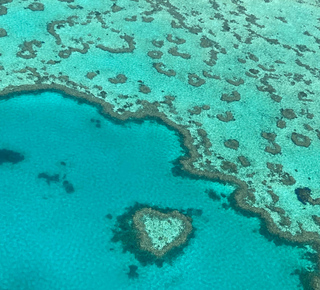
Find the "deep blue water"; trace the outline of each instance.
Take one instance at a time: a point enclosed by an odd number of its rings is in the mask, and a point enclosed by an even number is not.
[[[148,120],[142,124],[130,123],[123,125],[115,124],[99,115],[95,107],[78,103],[57,93],[47,92],[35,95],[28,94],[0,102],[0,149],[8,149],[23,154],[25,159],[17,163],[3,163],[0,168],[0,289],[78,289],[287,289],[299,289],[297,275],[290,275],[293,271],[306,265],[307,261],[301,258],[304,250],[288,246],[277,246],[259,234],[259,219],[247,218],[237,214],[231,209],[223,209],[221,201],[213,202],[205,191],[209,189],[228,195],[235,189],[231,186],[225,186],[218,183],[172,176],[172,162],[183,153],[177,135],[164,126]],[[136,202],[181,210],[189,208],[202,209],[203,215],[193,217],[193,224],[196,228],[195,236],[172,265],[165,264],[161,269],[154,265],[142,267],[132,254],[122,252],[121,244],[110,242],[117,215],[123,214],[126,207],[132,206]],[[139,277],[133,280],[128,277],[129,265],[137,265]],[[59,181],[46,182],[45,178],[37,177],[42,173],[59,176]],[[67,193],[63,185],[63,180],[67,180],[74,187],[74,192]],[[100,120],[100,128],[96,127],[97,122],[90,119]],[[105,218],[110,213],[113,219]]]

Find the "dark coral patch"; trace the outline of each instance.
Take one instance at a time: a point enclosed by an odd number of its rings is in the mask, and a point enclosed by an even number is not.
[[[253,54],[251,53],[249,53],[249,58],[254,61],[257,62],[259,61],[259,58]]]
[[[34,39],[35,40],[29,41],[24,41],[24,43],[20,45],[19,46],[21,50],[17,52],[16,56],[26,59],[35,58],[37,55],[37,50],[33,48],[35,46],[39,48],[41,48],[42,44],[42,42]]]
[[[274,94],[271,94],[270,96],[274,101],[279,103],[282,99],[282,97],[278,95]]]
[[[302,101],[312,102],[314,100],[306,98],[309,96],[306,94],[307,93],[301,91],[301,92],[298,93],[298,99]]]
[[[69,181],[65,180],[63,182],[63,186],[67,194],[68,193],[73,193],[75,190],[73,186]]]
[[[21,154],[17,152],[11,150],[5,149],[0,149],[0,165],[4,163],[10,163],[15,164],[24,160],[24,156]]]
[[[0,28],[0,37],[3,37],[7,36],[7,32],[4,28]]]
[[[275,133],[271,133],[263,132],[262,131],[261,136],[267,140],[272,141],[274,141],[277,135]]]
[[[111,214],[107,214],[106,217],[106,218],[111,220],[113,217]]]
[[[226,110],[225,115],[221,114],[217,114],[217,118],[221,121],[226,122],[234,121],[235,120],[233,115],[231,111],[227,111]]]
[[[285,185],[289,185],[288,186],[292,185],[296,183],[296,181],[293,176],[289,175],[288,173],[284,172],[281,176],[280,182]]]
[[[224,146],[231,149],[237,150],[239,146],[239,142],[237,140],[233,139],[229,139],[224,142]]]
[[[230,95],[226,94],[224,94],[221,96],[221,100],[224,101],[229,102],[227,103],[231,102],[238,101],[240,100],[240,95],[237,91],[233,91]]]
[[[167,38],[168,41],[179,45],[180,44],[182,44],[186,42],[186,40],[178,37],[173,38],[172,34],[169,34],[168,33]]]
[[[172,47],[174,48],[170,48],[168,51],[168,53],[174,56],[180,56],[182,58],[186,59],[190,59],[191,57],[191,55],[187,53],[182,53],[178,52],[178,48],[176,47]]]
[[[225,202],[223,203],[222,204],[222,208],[226,210],[227,210],[232,207],[231,206],[231,205]]]
[[[154,51],[150,51],[146,54],[153,59],[160,59],[162,57],[163,53],[161,51],[157,51],[153,50]]]
[[[221,200],[221,196],[218,193],[211,189],[208,189],[204,191],[208,194],[209,198],[213,200],[214,201],[219,201]]]
[[[45,179],[48,184],[50,185],[52,181],[53,182],[58,182],[60,181],[60,177],[59,174],[56,174],[50,175],[46,173],[40,173],[38,176],[39,179]]]
[[[152,43],[153,45],[159,48],[161,48],[164,44],[164,42],[162,41],[153,40]]]
[[[137,273],[138,267],[135,265],[130,265],[129,268],[129,272],[127,274],[130,279],[135,279],[139,277],[139,274]]]
[[[211,49],[209,53],[209,58],[208,60],[204,60],[204,64],[205,63],[209,66],[213,66],[215,65],[217,60],[218,60],[218,57],[217,56],[219,52],[213,49]]]
[[[266,146],[265,148],[265,152],[267,152],[274,155],[281,153],[281,146],[275,142],[273,140],[271,143],[272,146]]]
[[[293,132],[291,136],[291,140],[293,141],[295,145],[305,147],[309,147],[311,143],[311,141],[309,137],[304,135]]]
[[[220,167],[225,171],[229,172],[230,173],[237,173],[237,165],[235,163],[228,161],[223,161]]]
[[[282,129],[286,127],[286,122],[282,120],[278,120],[276,125],[277,125],[278,128]]]
[[[148,86],[144,85],[140,85],[139,90],[141,92],[145,94],[149,94],[151,91],[151,90]]]
[[[206,82],[205,80],[200,78],[198,75],[189,73],[188,76],[188,83],[193,86],[198,87],[202,85]]]
[[[200,209],[188,208],[185,212],[185,210],[180,211],[184,214],[190,216],[196,216],[198,217],[202,215],[203,213],[204,212]]]
[[[267,162],[267,168],[274,173],[278,173],[278,174],[282,173],[283,167],[283,165],[282,164],[278,164]]]
[[[297,117],[294,111],[292,110],[294,109],[281,109],[281,113],[284,117],[288,119],[292,119],[297,118]]]
[[[109,78],[108,81],[114,84],[122,83],[120,84],[122,84],[126,82],[127,81],[127,77],[123,74],[119,74],[114,78]]]
[[[242,156],[240,156],[239,155],[238,160],[241,164],[243,167],[247,167],[251,165],[251,164],[246,157]]]
[[[144,22],[149,23],[153,21],[155,19],[152,17],[144,17],[143,15],[142,20]]]
[[[203,71],[203,76],[209,78],[219,80],[221,80],[221,77],[217,75],[213,75],[206,71]]]
[[[0,16],[8,14],[7,13],[7,8],[4,6],[0,6]]]
[[[96,47],[104,51],[107,51],[111,53],[129,53],[134,51],[136,42],[135,42],[133,37],[130,36],[125,34],[126,35],[120,35],[120,38],[124,40],[128,45],[127,47],[122,46],[121,48],[114,48],[105,46],[101,44],[96,45]]]
[[[249,72],[253,74],[258,74],[259,72],[259,70],[253,69],[249,69]]]
[[[95,125],[95,127],[100,128],[101,128],[101,121],[97,119],[97,120],[92,118],[90,119],[91,123],[94,123]]]
[[[119,6],[114,3],[111,8],[113,13],[115,13],[121,11],[123,8]]]
[[[195,106],[191,109],[187,111],[192,115],[198,115],[200,114],[202,110],[201,107],[197,106]]]
[[[91,80],[98,75],[97,74],[96,72],[88,72],[86,75],[87,78]]]
[[[133,22],[137,20],[137,16],[133,16],[131,17],[127,17],[126,16],[125,21],[132,22]]]
[[[29,4],[27,8],[33,11],[44,11],[44,5],[42,3],[36,2],[32,2],[34,3]]]
[[[313,200],[311,196],[311,189],[307,187],[303,187],[305,188],[297,188],[295,189],[295,193],[297,196],[298,200],[302,203],[306,205],[307,201],[309,203]]]
[[[153,63],[153,67],[157,70],[157,72],[165,75],[169,77],[175,76],[176,74],[177,73],[173,70],[172,69],[166,70],[162,69],[166,67],[165,64],[164,64],[160,62],[161,63]]]
[[[244,84],[244,80],[241,78],[237,79],[239,80],[226,79],[227,82],[235,86],[240,86],[238,85]]]
[[[201,40],[200,41],[200,45],[202,48],[206,48],[211,47],[213,46],[214,42],[206,37],[207,36],[202,36]]]

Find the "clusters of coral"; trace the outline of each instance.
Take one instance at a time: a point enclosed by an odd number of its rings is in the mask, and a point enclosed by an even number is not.
[[[320,120],[319,112],[320,71],[317,66],[319,50],[319,3],[315,0],[296,0],[290,1],[266,0],[253,3],[249,0],[221,2],[213,0],[192,2],[149,0],[90,1],[76,0],[20,1],[5,0],[0,2],[0,88],[2,96],[21,91],[55,89],[100,106],[103,112],[117,119],[155,117],[181,133],[188,154],[180,160],[184,170],[196,175],[233,183],[239,188],[234,194],[234,202],[239,209],[253,213],[265,219],[269,232],[290,241],[310,244],[316,249],[320,246],[319,205],[317,201],[320,196],[319,180]],[[307,187],[310,191],[302,193],[296,189]],[[24,19],[23,27],[19,19]]]

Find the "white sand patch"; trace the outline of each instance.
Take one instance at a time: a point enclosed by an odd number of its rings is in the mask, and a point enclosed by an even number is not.
[[[171,243],[180,235],[184,228],[183,223],[180,219],[174,218],[169,217],[169,218],[165,220],[159,219],[153,216],[145,215],[144,218],[145,230],[150,238],[154,248],[158,250],[162,249],[167,245]]]

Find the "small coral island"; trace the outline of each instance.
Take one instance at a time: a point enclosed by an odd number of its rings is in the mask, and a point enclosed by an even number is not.
[[[170,263],[175,258],[183,252],[182,250],[187,244],[189,240],[193,235],[194,229],[192,225],[192,218],[177,211],[169,208],[164,209],[138,204],[128,209],[126,213],[117,218],[117,223],[112,241],[116,242],[121,241],[123,246],[124,251],[129,251],[134,254],[137,259],[144,265],[156,263],[159,267],[165,261]]]

